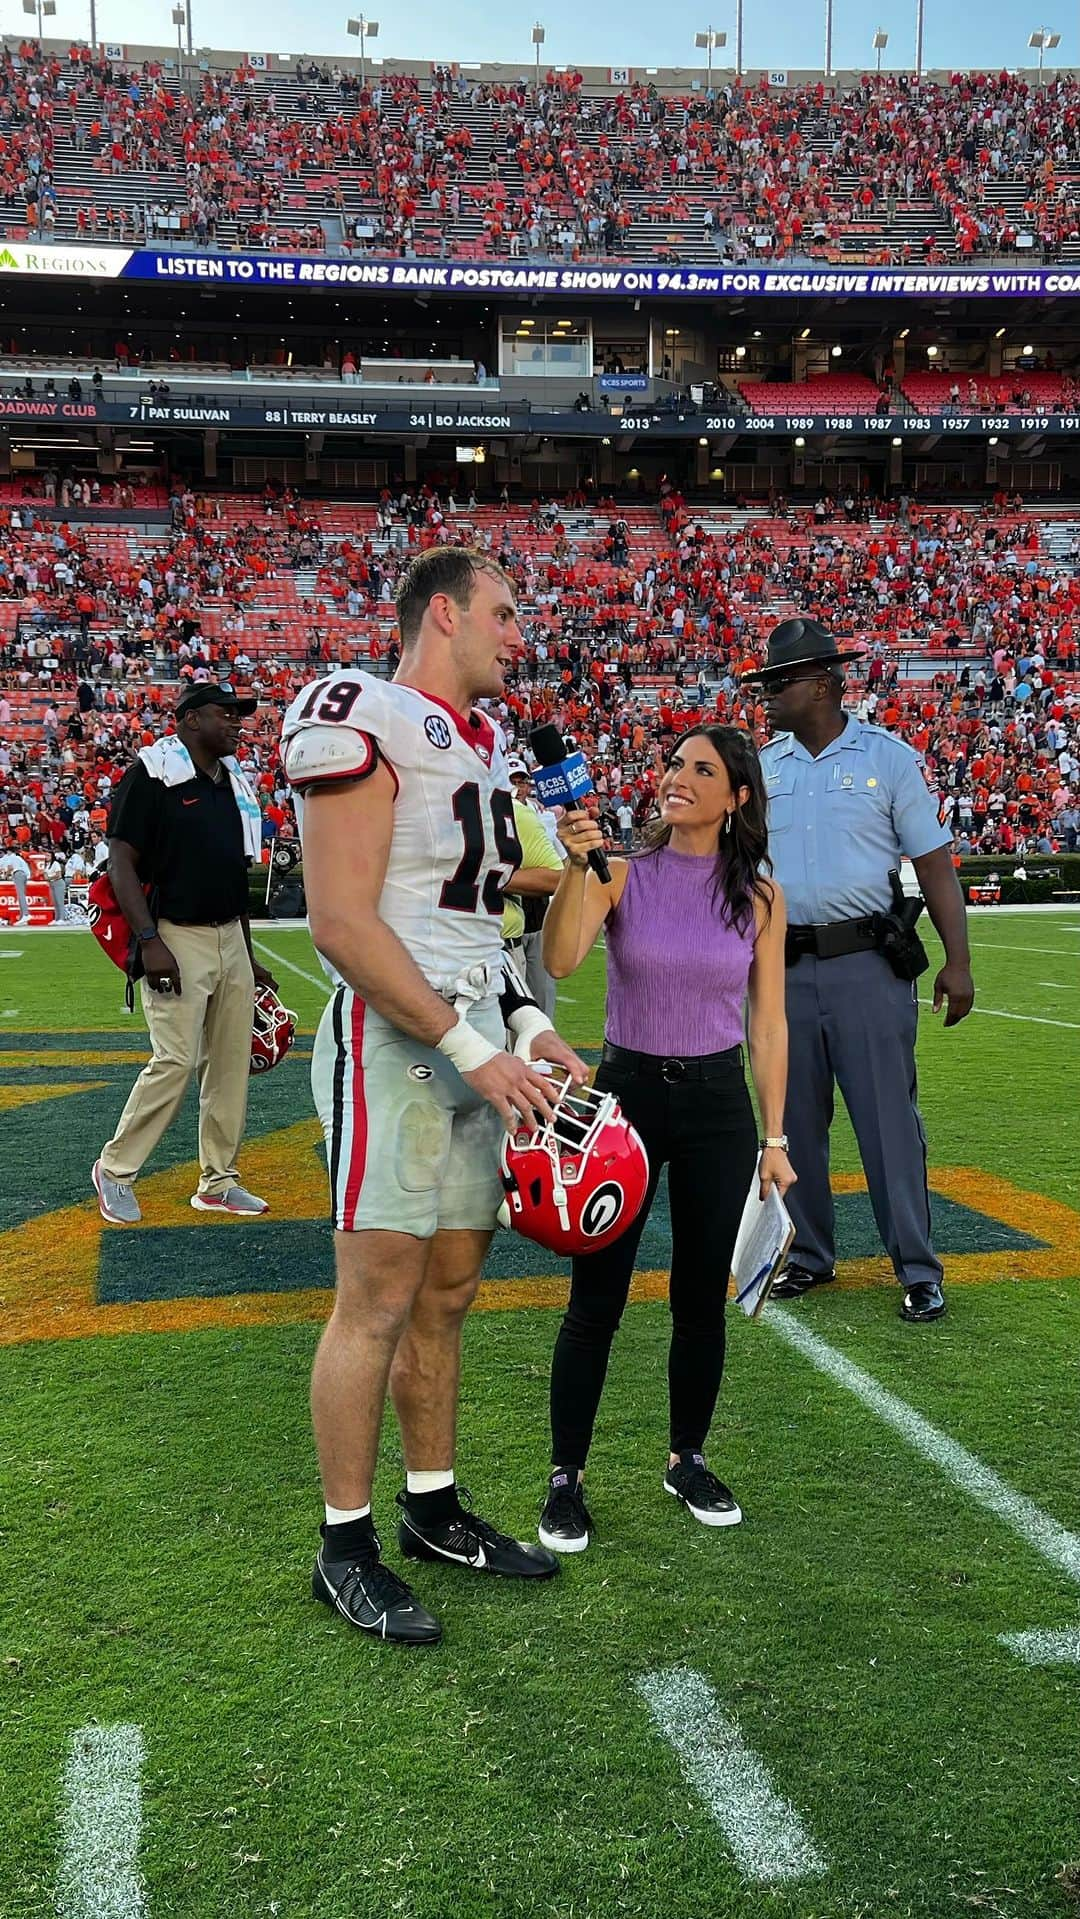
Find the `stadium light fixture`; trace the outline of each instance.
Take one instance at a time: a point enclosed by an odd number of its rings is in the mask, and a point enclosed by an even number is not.
[[[877,55],[876,70],[880,76],[881,68],[881,57],[883,50],[887,47],[889,38],[888,31],[878,27],[873,37],[872,46]]]
[[[538,96],[540,80],[540,49],[546,41],[546,30],[543,25],[538,22],[533,25],[531,32],[531,41],[534,48],[535,66],[535,88]]]
[[[708,440],[706,436],[700,436],[698,441],[699,447],[708,447]]]
[[[938,357],[939,353],[938,345],[932,344],[927,346],[926,352],[929,359],[934,359]]]
[[[988,445],[995,448],[999,443],[999,436],[993,435],[994,436],[989,436]]]
[[[726,32],[714,30],[711,26],[706,29],[695,33],[694,42],[696,48],[707,50],[707,84],[711,89],[712,55],[714,49],[722,49],[726,47],[727,39]]]
[[[182,6],[177,5],[172,8],[171,15],[172,24],[177,28],[178,67],[183,77],[183,31],[187,21],[186,9]]]
[[[804,447],[806,443],[804,436],[800,435],[795,437],[794,442],[795,447],[800,448]]]
[[[842,356],[842,346],[836,343],[831,350],[831,358],[838,358]]]
[[[1028,42],[1029,48],[1038,50],[1039,56],[1038,68],[1039,74],[1039,85],[1043,84],[1044,59],[1046,51],[1055,51],[1060,44],[1061,35],[1043,26],[1031,33]]]
[[[55,0],[23,0],[23,13],[37,16],[38,37],[40,43],[43,39],[43,18],[55,16],[57,9]]]
[[[360,46],[360,75],[362,83],[366,79],[364,53],[366,39],[377,37],[379,32],[379,22],[375,20],[368,20],[362,14],[357,18],[348,18],[347,23],[347,31],[350,36],[359,38]]]

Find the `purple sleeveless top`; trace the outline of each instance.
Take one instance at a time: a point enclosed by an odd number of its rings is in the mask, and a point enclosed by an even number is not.
[[[743,1043],[744,1009],[755,934],[753,917],[741,933],[727,922],[722,899],[713,905],[715,855],[682,855],[665,846],[658,853],[632,858],[619,904],[606,921],[607,977],[606,1038],[613,1044],[664,1057],[693,1057],[722,1051]]]

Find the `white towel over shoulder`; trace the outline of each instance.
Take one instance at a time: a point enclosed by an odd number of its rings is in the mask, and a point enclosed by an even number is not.
[[[148,746],[141,748],[138,756],[151,776],[172,787],[197,778],[197,770],[187,748],[176,734],[161,737]],[[229,756],[221,761],[227,770],[242,822],[245,855],[255,863],[260,859],[262,843],[261,812],[254,792],[234,756]]]

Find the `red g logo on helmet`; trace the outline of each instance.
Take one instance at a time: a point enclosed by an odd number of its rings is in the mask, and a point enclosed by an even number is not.
[[[500,1210],[499,1221],[564,1257],[598,1251],[610,1244],[634,1221],[645,1199],[649,1176],[647,1153],[639,1136],[623,1115],[613,1095],[577,1087],[567,1078],[557,1092],[553,1118],[534,1132],[507,1136],[501,1152],[501,1174],[506,1197]]]
[[[252,1074],[267,1072],[279,1063],[294,1043],[297,1020],[296,1014],[282,1005],[272,988],[265,986],[256,989],[253,1011],[253,1025],[250,1070]]]

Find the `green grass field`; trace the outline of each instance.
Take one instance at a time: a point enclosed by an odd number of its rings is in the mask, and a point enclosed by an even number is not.
[[[979,1012],[953,1033],[924,1016],[919,1074],[951,1311],[939,1325],[907,1328],[876,1240],[846,1119],[834,1130],[842,1283],[753,1325],[731,1313],[728,1371],[709,1454],[747,1515],[739,1529],[707,1532],[665,1497],[665,1222],[662,1207],[643,1244],[640,1294],[619,1335],[590,1473],[597,1546],[533,1592],[423,1566],[415,1584],[446,1627],[442,1647],[416,1655],[364,1643],[308,1597],[320,1508],[307,1413],[307,1372],[328,1299],[331,1248],[305,1059],[325,996],[307,934],[268,926],[257,935],[304,1030],[293,1059],[253,1088],[244,1174],[275,1206],[270,1219],[248,1225],[192,1214],[194,1118],[190,1104],[140,1183],[144,1225],[126,1233],[102,1228],[87,1178],[146,1050],[141,1018],[125,1016],[116,975],[85,935],[0,935],[0,1564],[0,1919],[383,1919],[877,1919],[877,1915],[1054,1919],[1080,1916],[1080,1158],[1076,1149],[1080,912],[973,918]],[[566,1278],[545,1255],[503,1237],[467,1332],[459,1472],[485,1513],[530,1536],[547,1470],[546,1375]],[[141,1831],[131,1801],[102,1792],[76,1818],[64,1778],[73,1737],[92,1726],[141,1728]],[[673,1668],[702,1676],[718,1707],[700,1764],[686,1773],[637,1689],[645,1675]],[[569,981],[559,1024],[583,1048],[602,1038],[603,957]],[[388,1427],[375,1502],[389,1549],[401,1459]],[[731,1727],[768,1776],[771,1826],[731,1747],[717,1743]],[[1001,1634],[1064,1634],[1055,1663],[1026,1664]],[[817,1859],[802,1872],[782,1861],[796,1821]],[[817,1334],[833,1374],[784,1334]],[[845,1361],[871,1379],[870,1397],[848,1390]]]

